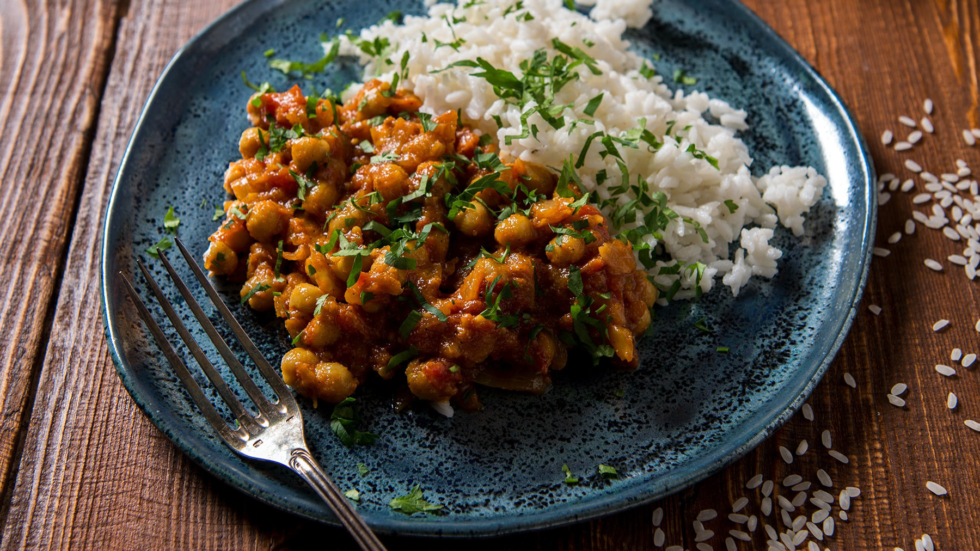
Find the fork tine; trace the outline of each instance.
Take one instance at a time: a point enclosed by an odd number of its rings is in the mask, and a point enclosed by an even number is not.
[[[194,338],[190,335],[182,321],[173,309],[170,303],[143,263],[137,259],[137,264],[154,295],[182,339],[196,359],[204,372],[240,423],[250,432],[256,432],[262,426],[262,422],[257,421],[248,413],[221,376],[215,369]]]
[[[213,303],[255,363],[277,395],[281,404],[285,405],[291,414],[295,414],[298,410],[295,398],[278,373],[267,361],[232,314],[230,310],[221,299],[207,277],[185,247],[180,239],[175,237],[174,241]]]
[[[215,346],[258,409],[265,417],[271,419],[282,413],[276,405],[270,402],[246,372],[241,363],[215,328],[183,281],[178,275],[164,254],[159,252],[159,257],[173,282]]]
[[[205,417],[227,443],[237,450],[245,441],[244,429],[232,430],[228,423],[223,419],[205,395],[156,322],[152,317],[133,285],[120,270],[119,275],[139,314],[186,389]]]

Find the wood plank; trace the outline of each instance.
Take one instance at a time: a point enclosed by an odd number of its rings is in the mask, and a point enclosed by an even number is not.
[[[914,549],[914,539],[927,531],[943,549],[972,548],[980,538],[980,526],[969,518],[977,500],[970,491],[980,477],[980,467],[964,459],[980,453],[980,437],[962,425],[966,418],[980,419],[980,387],[976,367],[948,380],[932,371],[936,363],[948,363],[953,346],[980,353],[973,325],[980,316],[976,286],[944,259],[964,247],[923,226],[891,247],[892,256],[874,261],[866,295],[853,329],[828,374],[810,400],[817,417],[812,423],[798,415],[756,450],[701,484],[654,504],[572,527],[465,544],[472,549],[654,549],[653,509],[664,507],[666,543],[695,550],[694,520],[701,509],[716,509],[721,517],[704,524],[717,534],[708,543],[723,550],[725,534],[738,526],[725,518],[738,497],[750,498],[744,514],[761,516],[761,490],[746,490],[743,483],[758,472],[777,482],[777,494],[793,497],[779,482],[793,472],[816,484],[816,469],[824,468],[833,479],[835,497],[844,486],[859,486],[863,494],[851,504],[848,522],[841,522],[835,506],[836,532],[820,549]],[[341,531],[305,523],[256,503],[219,484],[172,448],[139,413],[117,380],[103,341],[96,288],[98,233],[108,185],[150,83],[177,46],[220,10],[183,3],[181,8],[150,2],[137,6],[121,26],[120,43],[106,95],[119,103],[103,111],[79,216],[24,455],[2,542],[6,548],[126,546],[144,548],[308,548],[329,541],[334,549],[353,549]],[[959,135],[964,126],[977,126],[977,56],[980,43],[980,5],[954,0],[920,3],[881,0],[745,0],[835,85],[865,132],[879,171],[911,177],[901,163],[911,157],[937,174],[951,171],[958,156],[980,167],[980,150],[967,148]],[[902,114],[920,118],[925,97],[936,100],[935,133],[909,154],[899,154],[881,145],[877,138],[885,128],[902,132],[896,118]],[[912,210],[910,196],[899,192],[881,209],[879,242],[901,229]],[[892,407],[884,396],[897,381],[909,384],[906,408]],[[824,429],[832,432],[833,447],[850,457],[847,466],[834,461],[819,442]],[[794,450],[806,438],[810,450],[788,466],[778,457],[778,446]],[[927,479],[946,485],[952,495],[941,499],[926,492]],[[945,261],[946,272],[935,274],[921,264],[925,257]],[[761,525],[740,549],[765,547]],[[960,396],[958,411],[947,412],[944,401],[951,390]],[[424,541],[427,549],[456,549],[460,542]],[[936,335],[930,328],[938,318],[952,319],[952,327]],[[419,540],[387,539],[391,548],[414,547]],[[856,377],[857,390],[844,385],[844,372]],[[782,531],[782,523],[772,515],[762,520]],[[885,309],[879,317],[866,311],[870,303]]]
[[[0,231],[0,281],[5,282],[0,293],[0,495],[8,495],[26,419],[21,415],[29,401],[46,343],[46,326],[58,287],[75,207],[80,191],[111,52],[116,6],[113,0],[96,0],[81,2],[5,1],[0,9],[0,134],[7,146],[0,149]]]

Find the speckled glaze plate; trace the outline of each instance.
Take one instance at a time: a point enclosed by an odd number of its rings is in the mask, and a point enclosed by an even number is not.
[[[374,380],[356,392],[366,429],[382,435],[375,445],[346,450],[329,431],[330,408],[301,399],[310,449],[341,488],[360,490],[359,510],[380,533],[455,536],[491,535],[576,522],[655,500],[699,481],[753,449],[799,407],[822,376],[848,331],[866,279],[876,218],[874,174],[862,137],[839,98],[805,61],[749,10],[733,0],[658,0],[647,28],[628,32],[640,53],[661,55],[656,68],[664,75],[681,66],[700,79],[698,88],[748,111],[752,130],[742,135],[755,159],[755,175],[776,164],[815,166],[831,184],[806,221],[806,235],[798,240],[780,227],[773,242],[785,251],[778,275],[771,281],[753,281],[735,300],[722,289],[697,303],[677,303],[657,310],[656,337],[641,342],[641,367],[633,373],[570,367],[555,377],[554,389],[542,398],[483,389],[484,411],[448,419],[420,404],[398,415],[391,408],[393,389]],[[421,15],[421,1],[250,0],[229,12],[183,48],[166,69],[147,103],[114,184],[104,230],[103,299],[108,340],[122,382],[152,422],[183,451],[218,478],[263,501],[313,519],[334,523],[331,513],[297,477],[279,466],[243,460],[226,447],[202,418],[125,297],[117,275],[121,270],[144,288],[134,261],[163,236],[161,219],[168,205],[177,205],[180,237],[200,256],[214,227],[213,206],[226,198],[221,186],[224,167],[237,157],[238,136],[248,125],[243,109],[250,91],[241,84],[240,72],[285,89],[287,78],[268,69],[261,53],[273,47],[281,57],[312,60],[321,56],[317,36],[343,17],[352,30],[373,23],[394,8]],[[223,286],[225,299],[270,360],[276,362],[290,346],[280,320],[241,308],[235,286]],[[446,506],[441,514],[405,516],[386,507],[389,500],[406,492],[419,483],[429,501]],[[356,63],[342,61],[303,87],[340,89],[360,75]],[[607,483],[597,475],[598,463],[615,466],[622,478]],[[164,286],[181,316],[193,317],[170,283]],[[582,480],[576,487],[563,484],[563,462]],[[692,326],[703,316],[714,332],[706,335]],[[158,281],[167,282],[159,262],[149,259]],[[143,295],[158,320],[166,319],[149,296]],[[181,260],[177,262],[184,278],[193,279]],[[359,476],[358,462],[371,471]],[[198,341],[211,345],[200,331]]]

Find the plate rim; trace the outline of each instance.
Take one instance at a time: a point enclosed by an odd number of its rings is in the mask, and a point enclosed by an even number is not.
[[[865,173],[866,215],[861,242],[859,279],[848,302],[848,311],[837,329],[837,336],[811,376],[787,403],[774,407],[756,423],[762,428],[752,435],[719,447],[722,452],[695,459],[686,473],[665,476],[666,483],[649,484],[626,494],[614,492],[587,501],[566,504],[551,511],[508,517],[507,521],[480,518],[443,522],[426,522],[412,519],[386,518],[369,523],[377,533],[394,535],[452,537],[495,536],[564,526],[628,510],[663,498],[702,481],[743,457],[759,445],[796,413],[826,373],[850,331],[868,280],[879,207],[874,197],[876,173],[869,149],[853,115],[838,94],[805,58],[753,11],[737,0],[724,0],[761,29],[761,39],[771,41],[778,56],[798,64],[841,116],[845,125],[837,127],[848,143],[857,143],[861,170]],[[143,132],[150,108],[156,103],[162,85],[192,49],[205,42],[230,21],[244,12],[254,10],[260,15],[291,0],[246,0],[224,13],[177,50],[156,81],[142,108],[114,178],[104,218],[100,246],[100,300],[103,326],[111,358],[124,388],[146,417],[174,446],[211,475],[244,494],[283,511],[322,523],[340,526],[334,516],[320,517],[303,508],[303,504],[258,491],[249,484],[248,478],[236,477],[234,469],[221,468],[226,464],[205,461],[202,452],[162,415],[158,415],[141,396],[138,383],[129,373],[135,367],[126,363],[120,353],[119,338],[110,321],[116,317],[108,310],[109,292],[106,283],[116,276],[107,272],[111,251],[106,247],[121,184],[137,139]]]

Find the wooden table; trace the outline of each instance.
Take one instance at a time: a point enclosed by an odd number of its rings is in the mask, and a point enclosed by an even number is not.
[[[181,45],[232,5],[234,0],[182,1],[142,0],[5,0],[0,3],[0,90],[0,283],[0,518],[3,548],[262,549],[352,547],[343,531],[302,521],[258,503],[221,484],[185,458],[143,417],[119,382],[105,345],[98,293],[100,231],[110,186],[144,100],[167,61]],[[757,472],[779,481],[792,472],[814,481],[817,468],[827,469],[838,493],[845,484],[863,490],[823,549],[914,549],[914,539],[929,532],[942,550],[980,547],[980,524],[975,518],[980,436],[964,427],[964,419],[980,419],[980,375],[975,368],[948,379],[937,375],[932,366],[948,362],[951,348],[978,353],[978,285],[948,263],[941,275],[924,268],[923,258],[944,259],[963,247],[922,226],[873,263],[864,302],[851,332],[827,376],[811,398],[815,421],[797,416],[758,449],[704,483],[655,504],[571,527],[467,544],[470,549],[653,549],[652,510],[663,506],[667,544],[695,549],[693,521],[701,509],[716,508],[721,517],[704,524],[718,534],[709,543],[724,550],[723,535],[736,526],[727,519],[731,503],[743,495],[751,499],[745,513],[759,515],[761,494],[742,485]],[[934,173],[951,172],[958,157],[980,169],[980,149],[965,147],[960,131],[979,126],[977,57],[980,52],[980,3],[972,0],[747,0],[747,4],[799,50],[838,90],[868,138],[879,171],[910,177],[902,162],[912,156]],[[904,113],[919,119],[926,96],[936,101],[936,131],[909,155],[882,146],[878,138],[887,127],[905,136],[896,118]],[[902,228],[911,211],[911,196],[899,193],[880,210],[879,243]],[[433,549],[456,549],[460,543],[385,538],[392,549],[423,545]],[[890,406],[885,394],[898,381],[910,385],[905,408]],[[788,467],[778,456],[779,445],[794,450],[803,438],[811,450]],[[832,460],[819,441],[823,430],[832,432],[834,448],[851,458],[847,466]],[[936,497],[925,489],[929,479],[951,489],[947,497]],[[959,409],[948,412],[945,399],[951,390],[959,396]],[[933,333],[932,324],[943,317],[953,322],[943,333]],[[856,390],[843,383],[847,371],[858,381]],[[883,307],[880,317],[867,312],[871,303]],[[765,538],[757,533],[753,542],[761,550]]]

